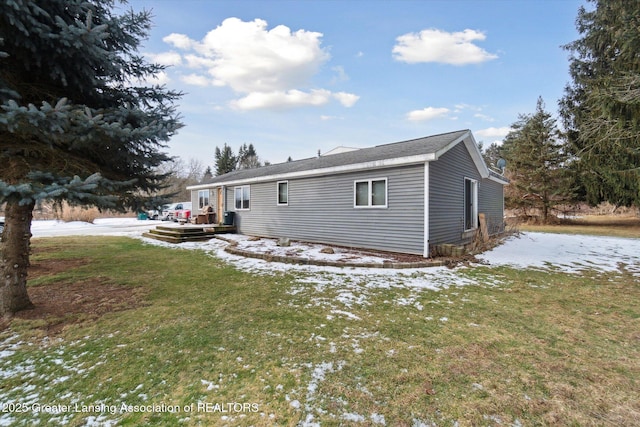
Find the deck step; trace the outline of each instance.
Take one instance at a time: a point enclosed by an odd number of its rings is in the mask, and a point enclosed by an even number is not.
[[[159,234],[149,232],[147,233],[143,233],[143,236],[149,238],[170,243],[178,244],[179,243],[201,241],[207,241],[213,238],[213,235],[184,237],[178,236],[161,235]]]
[[[206,241],[212,239],[216,234],[227,233],[232,233],[236,231],[235,226],[217,225],[210,225],[192,226],[187,225],[179,227],[163,226],[158,226],[154,229],[148,231],[142,236],[162,241],[176,244],[185,242]]]
[[[220,234],[235,233],[236,231],[236,227],[232,225],[209,225],[203,227],[203,231],[215,234]]]
[[[149,230],[149,233],[166,236],[194,237],[203,235],[214,234],[212,233],[208,233],[203,231],[203,230],[183,232],[178,232],[169,230],[157,229]]]

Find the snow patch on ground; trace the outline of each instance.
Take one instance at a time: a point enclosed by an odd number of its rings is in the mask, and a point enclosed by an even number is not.
[[[440,267],[397,269],[304,265],[279,263],[229,254],[223,249],[229,244],[216,238],[206,242],[190,242],[176,245],[143,238],[146,243],[184,250],[202,250],[246,272],[257,274],[276,275],[290,274],[294,281],[287,293],[299,298],[301,308],[313,306],[326,308],[328,321],[338,317],[347,318],[356,322],[361,318],[352,311],[372,304],[371,295],[377,295],[379,290],[398,289],[397,295],[391,297],[390,303],[410,308],[416,311],[424,311],[423,294],[425,290],[438,291],[472,285],[501,287],[505,285],[498,275],[489,270],[463,266],[454,268]],[[478,256],[479,261],[490,267],[507,266],[517,268],[529,268],[578,274],[588,269],[599,273],[629,273],[640,278],[640,239],[631,239],[607,237],[563,235],[543,233],[523,233],[506,239],[504,243],[492,250]],[[302,251],[308,255],[309,245],[292,242],[291,246],[282,248],[278,246],[270,239],[253,240],[246,236],[231,234],[224,237],[237,242],[238,246],[247,251],[256,246],[258,251],[267,249],[278,255]],[[330,260],[334,254],[326,254],[313,250],[314,259]],[[369,261],[382,263],[382,259]],[[449,319],[439,319],[443,323]]]
[[[599,236],[574,235],[528,232],[507,239],[503,244],[477,257],[495,266],[504,265],[519,268],[534,268],[544,270],[550,269],[570,273],[579,273],[589,269],[602,272],[617,272],[625,270],[640,278],[640,239]]]
[[[56,220],[36,220],[32,222],[31,230],[33,237],[46,237],[65,236],[86,235],[88,236],[97,235],[127,236],[136,237],[158,225],[167,224],[161,221],[145,220],[139,220],[135,218],[100,218],[91,223],[77,221],[67,222]]]
[[[19,385],[11,387],[0,387],[0,402],[7,404],[15,403],[20,405],[19,408],[36,413],[40,405],[48,404],[41,399],[41,391],[46,391],[60,383],[69,381],[78,376],[86,377],[105,362],[95,360],[95,355],[90,355],[84,348],[87,342],[80,340],[56,346],[45,337],[39,344],[18,341],[17,335],[0,336],[0,380],[12,380],[19,379]],[[69,405],[80,404],[85,401],[93,401],[93,395],[87,391],[80,394],[76,391],[67,393],[59,398]],[[46,411],[50,413],[50,422],[57,425],[65,425],[69,423],[70,411]],[[16,425],[16,420],[13,412],[9,407],[0,414],[0,426]],[[87,418],[87,425],[105,426],[116,425],[115,421],[109,421],[107,415]],[[28,353],[24,351],[17,352],[24,347],[34,347]]]

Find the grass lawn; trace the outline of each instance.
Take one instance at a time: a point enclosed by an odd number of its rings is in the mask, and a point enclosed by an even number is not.
[[[477,266],[455,270],[455,274],[481,284],[446,288],[439,291],[400,287],[371,289],[364,281],[349,295],[330,283],[309,282],[299,273],[247,274],[202,252],[161,248],[120,236],[34,239],[33,266],[46,265],[31,282],[32,291],[81,284],[92,289],[132,291],[129,305],[103,298],[112,308],[100,311],[103,301],[93,307],[98,315],[68,313],[52,319],[15,318],[0,334],[0,425],[34,425],[52,422],[69,425],[253,425],[257,426],[336,425],[438,426],[521,425],[640,425],[640,278],[624,273],[594,273],[575,274]],[[80,291],[69,292],[70,303],[82,297]],[[61,329],[52,327],[55,322],[67,325]]]

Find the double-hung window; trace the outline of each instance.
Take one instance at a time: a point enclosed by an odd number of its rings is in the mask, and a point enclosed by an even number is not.
[[[288,181],[279,181],[281,182],[277,182],[277,205],[280,206],[287,206],[288,204]]]
[[[381,179],[363,180],[355,181],[354,186],[354,207],[359,208],[387,208],[387,178],[379,178]]]
[[[235,187],[235,210],[250,210],[250,186],[246,185],[248,186],[243,186]]]

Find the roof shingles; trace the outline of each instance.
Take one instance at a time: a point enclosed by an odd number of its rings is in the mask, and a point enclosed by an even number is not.
[[[210,184],[220,184],[228,182],[235,182],[270,176],[277,176],[306,171],[327,169],[356,164],[393,159],[412,156],[431,154],[435,153],[469,133],[469,129],[457,131],[405,141],[387,144],[336,154],[305,159],[250,169],[239,170],[215,177],[210,180],[198,185],[198,187]]]

